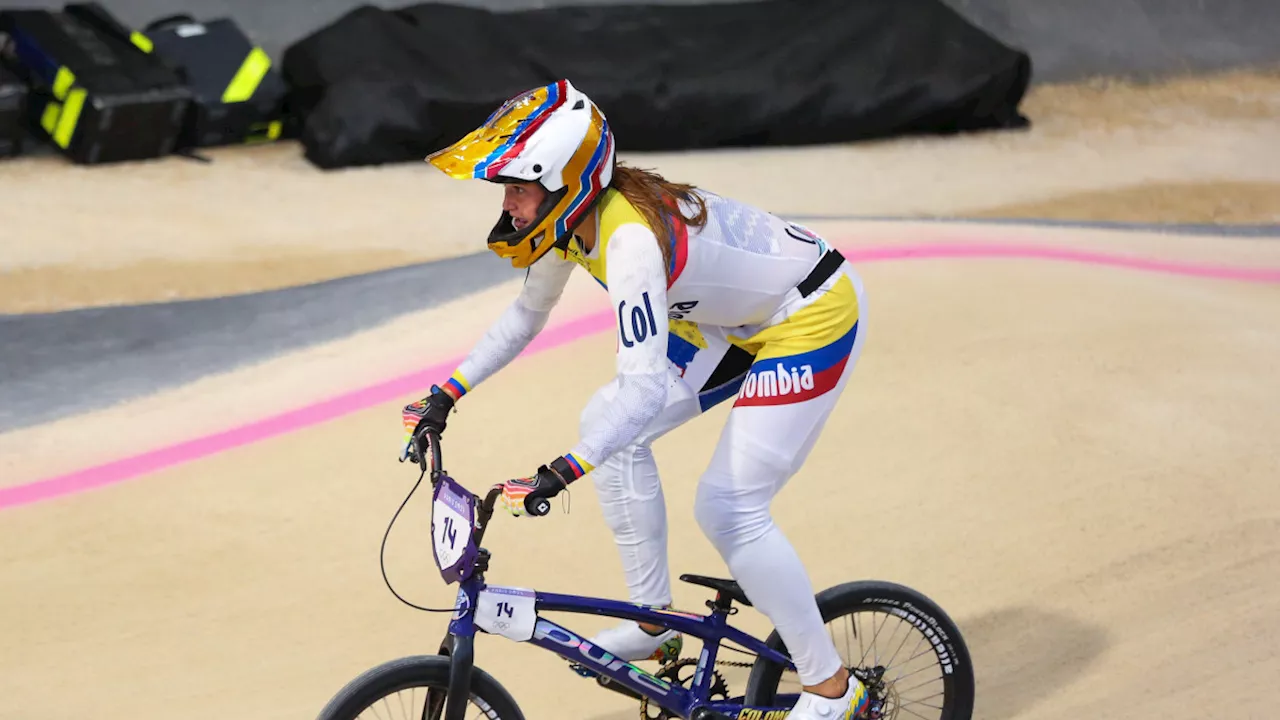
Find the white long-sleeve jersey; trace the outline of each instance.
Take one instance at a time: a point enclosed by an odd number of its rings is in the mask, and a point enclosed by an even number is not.
[[[785,319],[784,298],[813,268],[827,248],[823,240],[807,230],[761,210],[705,191],[697,191],[707,204],[708,220],[702,227],[686,227],[675,217],[670,263],[666,266],[656,236],[639,212],[616,190],[608,189],[588,222],[596,222],[597,242],[589,254],[574,240],[566,251],[555,250],[531,266],[521,292],[460,365],[450,381],[456,391],[468,392],[514,359],[544,327],[576,266],[583,266],[608,292],[616,319],[619,392],[599,426],[586,429],[578,443],[566,456],[586,473],[633,440],[664,406],[668,364],[680,362],[680,352],[698,344],[698,325],[741,329],[744,340],[757,330]]]

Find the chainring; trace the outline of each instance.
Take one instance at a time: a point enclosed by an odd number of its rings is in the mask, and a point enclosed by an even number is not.
[[[681,668],[692,666],[696,668],[698,660],[690,657],[672,661],[666,664],[658,671],[654,675],[673,684],[690,687],[696,672],[683,679],[679,677]],[[727,700],[729,696],[728,686],[722,674],[717,670],[713,670],[708,695],[708,700]],[[663,709],[655,706],[656,714],[650,714],[650,703],[648,698],[642,698],[640,704],[640,720],[675,720],[679,717]]]

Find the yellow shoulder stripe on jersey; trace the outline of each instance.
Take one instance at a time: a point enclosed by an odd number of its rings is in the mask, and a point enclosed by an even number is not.
[[[599,205],[600,221],[600,239],[605,241],[615,233],[617,229],[623,225],[635,223],[641,225],[647,229],[652,230],[639,211],[635,209],[625,197],[615,189],[611,188],[603,195]]]
[[[592,249],[595,257],[586,257],[575,242],[569,243],[567,250],[555,250],[560,257],[571,260],[586,269],[602,286],[606,286],[607,270],[607,249],[610,239],[620,227],[630,224],[638,224],[652,231],[649,225],[639,211],[634,208],[626,198],[614,188],[609,188],[602,195],[597,208],[599,216],[599,226],[597,240],[597,247]]]

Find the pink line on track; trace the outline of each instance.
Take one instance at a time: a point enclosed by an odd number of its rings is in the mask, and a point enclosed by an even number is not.
[[[453,358],[428,367],[250,423],[111,462],[24,484],[0,489],[0,510],[43,501],[121,482],[328,421],[387,402],[415,397],[426,387],[451,373],[462,358]],[[1280,283],[1280,269],[1236,268],[1155,260],[1046,246],[948,243],[842,249],[854,263],[915,259],[998,258],[1040,259],[1116,267],[1149,272],[1245,282]],[[544,330],[522,354],[531,355],[559,347],[613,327],[612,313],[603,312],[583,316]]]
[[[1053,260],[1194,277],[1245,282],[1270,283],[1280,282],[1280,268],[1243,268],[1157,260],[1049,246],[990,244],[979,243],[949,244],[939,243],[842,250],[851,261],[861,263],[891,260],[918,259],[944,259],[1005,258]]]

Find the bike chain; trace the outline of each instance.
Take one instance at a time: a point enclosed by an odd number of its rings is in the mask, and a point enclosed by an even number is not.
[[[665,664],[655,673],[655,677],[663,677],[669,675],[671,681],[675,684],[680,684],[676,672],[680,667],[697,663],[697,659],[689,657],[674,660]],[[674,715],[663,709],[659,709],[656,716],[648,716],[649,698],[641,698],[640,703],[640,720],[678,720],[678,716]],[[723,675],[717,670],[713,670],[713,679],[710,695],[719,692],[728,698],[728,685]],[[728,660],[715,662],[716,666],[738,667],[751,668],[755,663]]]
[[[655,674],[658,678],[669,674],[672,681],[679,684],[676,672],[679,667],[698,662],[693,658],[681,658],[666,663]],[[678,720],[678,716],[674,715],[660,708],[657,716],[649,716],[647,712],[649,704],[648,698],[642,698],[640,702],[640,720]],[[892,720],[896,717],[897,698],[896,691],[893,695],[894,701],[888,704],[895,708],[894,712],[887,716],[881,714],[886,703],[880,702],[877,708],[869,713],[867,717],[877,720],[883,720],[887,717]],[[711,688],[713,693],[718,690],[728,698],[728,685],[722,674],[717,670],[713,670],[714,678]],[[732,661],[716,661],[715,666],[749,668],[754,666],[754,662]],[[879,685],[880,674],[871,674],[855,673],[859,680],[865,683]]]

